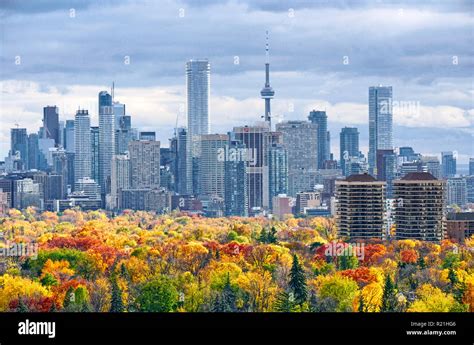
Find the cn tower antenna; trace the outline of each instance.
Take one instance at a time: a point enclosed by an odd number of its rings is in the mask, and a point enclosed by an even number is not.
[[[265,67],[265,83],[263,88],[260,93],[262,98],[265,102],[265,112],[264,117],[266,124],[267,122],[271,130],[271,109],[270,102],[273,97],[275,93],[273,89],[270,85],[270,73],[269,50],[269,38],[268,31],[266,31],[266,37],[265,52],[266,56]]]

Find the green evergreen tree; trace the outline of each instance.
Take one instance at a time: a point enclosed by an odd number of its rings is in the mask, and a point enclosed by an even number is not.
[[[387,275],[385,279],[384,289],[383,291],[382,302],[381,311],[384,312],[391,312],[395,311],[397,303],[396,294],[396,290],[394,286],[394,284],[390,276],[391,275]]]
[[[338,268],[341,270],[353,269],[358,267],[358,261],[357,257],[353,255],[349,255],[349,249],[345,248],[341,256],[338,257]]]
[[[300,305],[307,301],[307,288],[305,274],[303,268],[300,264],[298,258],[296,254],[293,254],[293,260],[292,267],[289,274],[289,287],[294,296],[295,302]]]
[[[25,303],[22,297],[21,299],[20,297],[18,307],[18,312],[29,312],[29,308],[28,307]]]
[[[426,267],[426,263],[424,258],[421,254],[417,262],[417,264],[420,268],[421,269],[427,268]]]
[[[111,286],[112,290],[111,295],[111,303],[110,312],[123,312],[125,308],[124,307],[122,297],[122,292],[119,286],[118,285],[116,278],[114,277],[111,282]]]
[[[72,308],[75,298],[74,289],[71,285],[67,291],[63,302],[63,308],[67,311],[71,311],[70,309]]]
[[[363,298],[362,296],[359,296],[359,312],[365,312],[365,308]]]
[[[451,268],[449,269],[448,278],[451,284],[451,287],[455,287],[455,286],[459,281],[457,275],[453,269],[454,268]]]
[[[281,291],[278,295],[276,300],[274,306],[275,311],[280,312],[292,312],[296,311],[296,304],[294,300],[290,294],[285,291]]]

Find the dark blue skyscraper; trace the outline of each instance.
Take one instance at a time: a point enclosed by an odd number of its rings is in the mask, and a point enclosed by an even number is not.
[[[53,139],[56,147],[60,142],[59,123],[59,119],[58,108],[55,106],[47,106],[43,108],[43,120],[44,138]]]
[[[340,165],[342,169],[344,176],[347,176],[346,171],[346,161],[351,157],[359,157],[359,133],[357,128],[351,127],[345,127],[341,129],[340,136]]]
[[[326,111],[318,111],[314,110],[310,112],[308,117],[309,121],[318,125],[317,146],[318,156],[318,169],[323,169],[325,160],[329,160],[329,156],[328,139],[329,135],[327,129],[327,116]]]
[[[453,177],[456,173],[457,169],[456,164],[457,164],[456,159],[453,152],[449,151],[450,152],[443,152],[441,153],[442,157],[442,177],[445,178]]]
[[[19,157],[18,163],[20,165],[15,168],[21,170],[28,170],[28,137],[26,128],[11,128],[11,147],[10,152],[11,156],[15,156]]]

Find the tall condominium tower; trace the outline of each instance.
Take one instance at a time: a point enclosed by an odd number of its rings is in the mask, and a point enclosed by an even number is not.
[[[276,143],[272,143],[269,149],[268,154],[269,180],[269,208],[273,210],[274,207],[273,202],[273,198],[281,194],[288,194],[288,151],[283,144]]]
[[[315,171],[318,167],[318,126],[313,123],[305,121],[289,121],[285,122],[279,123],[276,126],[276,130],[282,133],[282,141],[287,151],[288,159],[288,163],[289,195],[295,197],[300,190],[295,190],[295,185],[294,181],[301,174],[308,171]]]
[[[66,120],[66,122],[64,132],[64,148],[65,148],[67,152],[74,152],[75,145],[74,142],[74,120]]]
[[[234,132],[230,132],[229,143],[227,150],[233,152],[233,155],[225,159],[224,190],[225,188],[225,216],[248,216],[248,200],[247,165],[247,160],[237,153],[242,152],[247,152],[244,144],[232,137]]]
[[[160,187],[160,141],[131,141],[129,144],[129,150],[131,174],[131,188],[151,189]]]
[[[114,109],[112,105],[112,96],[106,91],[101,91],[99,94],[99,183],[101,187],[101,193],[106,195],[110,186],[110,181],[112,157],[115,153],[115,124]]]
[[[359,157],[359,133],[357,128],[349,127],[345,127],[341,129],[340,136],[340,165],[344,176],[348,176],[346,166],[346,162],[349,162],[351,157]]]
[[[449,151],[450,152],[443,152],[441,153],[442,159],[442,177],[445,178],[454,177],[452,176],[456,175],[457,169],[457,164],[456,159],[453,152]]]
[[[111,193],[109,207],[111,210],[118,208],[119,204],[119,194],[120,190],[126,189],[130,188],[131,181],[130,176],[130,158],[126,155],[114,155],[112,159],[111,176]]]
[[[328,138],[330,137],[327,128],[327,115],[325,111],[320,111],[312,110],[309,115],[308,118],[312,123],[317,124],[317,143],[318,147],[317,152],[318,152],[317,159],[317,169],[323,169],[324,165],[324,162],[330,159],[330,150],[328,146],[329,141]]]
[[[392,86],[377,86],[369,88],[369,151],[368,155],[369,173],[375,176],[377,173],[376,169],[377,167],[376,158],[377,154],[377,150],[393,149],[393,124],[392,101]]]
[[[43,120],[44,138],[54,139],[55,146],[59,145],[60,141],[59,124],[59,119],[58,108],[55,106],[47,106],[43,108]]]
[[[94,181],[99,181],[99,127],[97,126],[91,126],[90,128],[91,142],[91,153],[92,157],[91,168],[91,179],[96,180]]]
[[[210,117],[209,110],[210,88],[210,65],[208,59],[203,59],[201,60],[191,60],[186,63],[186,75],[187,97],[187,113],[188,129],[190,137],[206,134],[210,134]]]
[[[244,145],[246,149],[246,158],[247,188],[248,196],[249,214],[252,215],[260,212],[264,209],[269,207],[269,179],[267,154],[270,143],[270,130],[266,124],[261,126],[252,126],[234,127],[233,132],[234,139]]]
[[[260,93],[262,98],[265,102],[265,111],[264,118],[270,129],[271,129],[271,107],[270,102],[273,97],[275,93],[273,89],[270,85],[270,69],[269,54],[268,31],[266,33],[266,51],[265,74],[265,84]]]
[[[75,181],[85,178],[90,178],[92,170],[92,161],[90,125],[90,118],[87,110],[78,110],[75,116],[74,125],[74,143],[75,147],[74,150],[75,154],[74,159],[74,175]]]
[[[352,240],[357,239],[365,239],[376,238],[381,239],[385,238],[384,230],[386,221],[385,216],[385,182],[376,180],[375,178],[367,174],[361,174],[359,175],[352,175],[343,180],[336,181],[336,216],[338,232],[340,236],[348,237]]]
[[[224,199],[224,160],[219,157],[223,154],[220,152],[224,151],[229,139],[228,135],[220,134],[210,134],[208,135],[202,135],[200,141],[201,149],[201,153],[199,161],[199,194],[203,196],[217,196]]]
[[[176,143],[177,158],[176,167],[176,176],[177,192],[182,195],[187,195],[192,194],[192,158],[188,149],[188,132],[186,128],[178,128],[176,134],[177,138]]]
[[[18,165],[15,170],[28,170],[28,136],[26,128],[11,128],[11,138],[10,155],[19,157]]]
[[[445,198],[445,181],[437,179],[429,173],[423,172],[413,172],[406,175],[400,180],[395,180],[393,185],[395,202],[394,217],[396,228],[396,239],[415,239],[429,241],[439,241],[444,238]]]

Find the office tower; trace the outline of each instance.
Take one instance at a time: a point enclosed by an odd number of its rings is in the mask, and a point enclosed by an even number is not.
[[[119,204],[119,209],[126,209],[150,211],[161,213],[168,212],[171,207],[171,196],[169,192],[163,189],[124,189],[120,191]]]
[[[96,182],[88,177],[83,177],[85,178],[80,178],[76,180],[74,188],[75,193],[78,194],[82,195],[90,199],[100,200],[101,198],[101,189],[97,182]]]
[[[33,133],[28,135],[28,165],[29,169],[38,169],[45,163],[41,164],[39,159],[43,158],[42,155],[39,150],[39,138],[38,134]]]
[[[38,142],[38,144],[40,155],[41,156],[45,158],[41,161],[41,159],[39,165],[39,170],[48,171],[49,171],[52,166],[52,154],[51,154],[55,149],[56,151],[54,139],[50,138],[43,138],[39,137]]]
[[[210,134],[206,135],[201,135],[200,144],[201,145],[199,161],[199,196],[207,196],[224,198],[224,160],[221,158],[229,139],[228,135],[220,134]]]
[[[416,160],[418,161],[404,162],[399,166],[399,173],[400,177],[403,177],[408,174],[414,172],[428,172],[427,166],[422,163],[422,161]]]
[[[117,209],[119,205],[119,200],[120,190],[127,189],[131,188],[130,167],[130,158],[126,155],[114,155],[112,159],[111,174],[111,192],[109,208],[113,210]]]
[[[188,132],[186,128],[178,128],[177,133],[177,167],[176,171],[177,185],[177,190],[179,194],[184,195],[188,195],[192,194],[192,158],[188,149]]]
[[[91,155],[92,159],[91,166],[91,176],[90,176],[94,181],[98,182],[99,180],[99,164],[100,158],[99,154],[100,142],[99,127],[97,126],[92,126],[91,128],[90,126],[91,148]]]
[[[21,171],[28,170],[28,137],[26,128],[11,128],[11,143],[10,150],[11,156],[16,156],[17,165],[14,170]]]
[[[150,141],[155,141],[156,139],[156,132],[152,131],[143,131],[139,133],[139,140]]]
[[[456,173],[457,168],[456,165],[456,159],[453,152],[449,151],[450,152],[443,152],[441,153],[442,157],[442,177],[445,178],[453,177]]]
[[[244,144],[237,140],[236,141],[234,135],[231,131],[229,139],[229,144],[227,151],[233,154],[226,155],[224,166],[225,171],[224,184],[225,216],[240,216],[244,217],[248,216],[248,211],[249,207],[248,203],[249,194],[248,196],[247,169],[247,161],[250,157],[245,154],[243,155],[238,153],[246,153],[248,152]]]
[[[4,192],[0,187],[0,216],[4,216],[6,215],[9,208],[8,197],[8,193]]]
[[[305,192],[301,192],[297,193],[296,200],[295,210],[297,214],[306,214],[308,209],[314,209],[320,207],[322,202],[321,197],[321,193],[318,191],[309,191]]]
[[[469,161],[469,175],[473,176],[474,174],[474,158],[470,158]]]
[[[294,190],[295,185],[294,180],[299,175],[309,171],[313,171],[317,170],[319,161],[318,157],[319,153],[318,147],[319,139],[318,126],[317,124],[305,121],[289,121],[276,124],[276,130],[282,133],[282,141],[287,151],[288,157],[288,170],[289,188],[288,192],[291,197],[296,197],[296,194],[302,190]]]
[[[396,239],[415,239],[429,241],[441,241],[444,237],[444,216],[445,194],[445,182],[437,179],[429,173],[418,172],[408,174],[401,179],[394,181],[394,195],[395,201],[394,212],[394,216],[396,231]]]
[[[412,161],[420,160],[421,156],[418,152],[417,154],[412,147],[400,147],[399,150],[399,157],[401,157],[403,162]]]
[[[326,160],[329,160],[329,150],[327,146],[328,144],[328,137],[329,135],[327,129],[327,116],[325,111],[320,111],[312,110],[309,115],[308,118],[310,122],[317,125],[317,157],[317,168],[322,169]]]
[[[58,131],[59,141],[58,147],[59,146],[64,148],[65,142],[65,122],[63,121],[59,121],[59,127]]]
[[[115,125],[114,108],[112,105],[112,96],[106,91],[101,91],[99,94],[99,178],[98,182],[101,187],[101,193],[106,194],[109,189],[108,187],[110,182],[111,166],[112,157],[115,153]]]
[[[266,42],[266,51],[265,74],[265,84],[260,93],[262,98],[265,102],[265,108],[264,119],[268,126],[271,130],[271,107],[270,102],[273,97],[275,93],[273,89],[270,85],[270,71],[269,52],[268,35],[267,31]]]
[[[268,169],[268,163],[266,158],[270,140],[270,133],[268,125],[264,124],[260,126],[254,126],[234,127],[233,132],[234,139],[245,145],[249,159],[246,160],[247,166],[247,185],[249,208],[249,215],[253,215],[262,211],[269,206],[269,192]]]
[[[209,107],[210,91],[210,65],[207,59],[201,60],[191,60],[186,63],[186,76],[187,98],[187,113],[188,129],[190,137],[206,134],[210,133]]]
[[[386,188],[386,194],[387,198],[392,198],[392,194],[393,180],[395,179],[397,164],[397,157],[393,149],[388,150],[377,150],[376,163],[377,161],[377,179],[381,181],[387,181]]]
[[[470,203],[474,203],[474,175],[470,175],[465,177],[466,181],[467,197],[467,202]]]
[[[427,167],[426,168],[426,172],[427,172],[433,175],[437,179],[441,178],[441,166],[438,157],[434,156],[422,156],[421,159],[422,164]]]
[[[131,187],[134,189],[151,189],[160,187],[160,141],[133,141],[129,143]]]
[[[42,182],[45,207],[45,209],[52,209],[52,200],[63,200],[66,194],[64,188],[63,180],[63,176],[58,174],[49,174],[44,176],[44,184]]]
[[[64,148],[65,148],[67,152],[71,152],[73,153],[75,148],[74,139],[74,120],[66,120],[64,132]]]
[[[71,192],[74,190],[75,176],[75,153],[70,152],[66,152],[68,174],[68,177],[67,182],[68,188]]]
[[[341,129],[340,136],[340,165],[344,176],[349,176],[346,165],[345,163],[349,161],[350,157],[359,157],[359,133],[357,128],[349,127],[345,127]]]
[[[131,128],[131,116],[123,115],[118,118],[118,128],[115,132],[115,146],[116,144],[115,153],[121,155],[125,154],[128,150],[128,145],[130,141],[136,140],[136,135],[135,130]],[[117,116],[116,119],[117,121]]]
[[[336,181],[336,216],[338,232],[339,236],[351,238],[351,240],[376,238],[381,239],[385,239],[385,187],[386,183],[383,181],[378,181],[370,175],[366,174],[360,175],[352,175],[343,180]]]
[[[62,189],[63,197],[67,195],[68,189],[68,181],[70,181],[68,169],[68,163],[67,152],[63,148],[52,153],[53,165],[52,169],[53,173],[62,176],[61,182],[62,184]]]
[[[270,190],[269,191],[270,203],[269,208],[273,210],[273,198],[281,194],[287,194],[289,185],[288,180],[288,156],[286,147],[282,144],[272,143],[268,153],[269,186]]]
[[[7,207],[9,208],[13,207],[14,203],[14,188],[13,179],[8,177],[5,177],[1,178],[0,176],[0,188],[2,192],[6,194],[7,202]]]
[[[87,177],[91,178],[92,168],[91,136],[90,118],[87,110],[78,110],[75,116],[74,125],[74,175],[75,181]]]
[[[121,124],[122,117],[126,116],[126,109],[125,104],[115,101],[113,101],[112,104],[113,108],[114,118],[115,130],[117,130],[121,129],[120,123]]]
[[[389,149],[393,149],[393,125],[392,102],[392,87],[377,86],[369,88],[369,152],[368,157],[369,169],[369,173],[374,176],[377,174],[376,169],[377,166],[376,161],[377,150]]]
[[[456,205],[462,208],[466,205],[468,196],[467,183],[466,178],[462,177],[452,177],[447,179],[447,205]]]
[[[42,188],[41,183],[36,183],[30,178],[23,178],[25,179],[13,180],[13,187],[14,199],[13,207],[19,210],[25,209],[28,207],[36,207],[41,210],[43,209]]]
[[[58,108],[55,106],[47,106],[43,108],[43,130],[44,138],[53,139],[55,146],[60,145],[59,123],[59,119]]]

